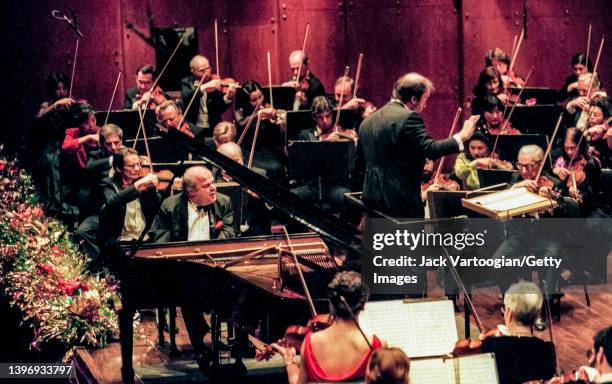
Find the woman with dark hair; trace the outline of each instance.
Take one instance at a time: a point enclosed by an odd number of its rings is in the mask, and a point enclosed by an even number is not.
[[[483,100],[485,96],[492,95],[498,97],[503,103],[507,103],[507,96],[503,93],[504,87],[500,72],[494,67],[490,66],[481,71],[478,81],[473,90],[474,97],[472,101],[472,115],[482,114],[483,106]]]
[[[573,127],[566,130],[563,144],[553,158],[553,168],[552,172],[561,180],[566,182],[570,196],[574,198],[578,201],[580,208],[582,217],[588,217],[593,209],[600,190],[599,179],[600,181],[601,168],[598,160],[591,156],[587,143],[582,137],[582,132],[578,129]]]
[[[480,188],[480,184],[477,169],[488,169],[495,168],[509,170],[513,168],[510,163],[499,159],[490,155],[491,148],[491,144],[487,136],[477,131],[473,136],[464,143],[464,152],[458,155],[454,167],[454,173],[462,182],[464,190],[474,190]]]
[[[477,127],[477,131],[491,135],[515,135],[522,134],[520,130],[513,127],[510,121],[504,120],[504,106],[501,100],[496,95],[486,95],[481,100],[482,113]]]
[[[594,154],[600,161],[602,168],[608,168],[612,166],[611,141],[612,136],[610,130],[609,120],[612,116],[612,104],[608,97],[600,97],[598,96],[590,100],[589,104],[590,108],[589,113],[590,113],[587,128],[584,133],[588,142],[591,144],[594,150]]]
[[[39,110],[37,117],[40,118],[42,117],[52,110],[62,107],[66,108],[72,104],[75,100],[68,98],[70,86],[70,80],[63,72],[52,72],[47,79],[46,83],[46,87],[49,98],[49,100],[42,103]]]
[[[587,58],[585,53],[578,53],[572,57],[571,61],[572,71],[573,73],[565,79],[565,83],[558,93],[558,100],[563,101],[569,98],[573,99],[579,96],[578,89],[578,76],[584,73],[592,72],[593,68],[591,60]]]
[[[410,360],[402,350],[398,348],[382,348],[373,352],[367,367],[366,376],[366,384],[410,384],[409,376]]]
[[[288,380],[290,384],[325,381],[332,382],[348,381],[363,378],[365,374],[368,362],[374,350],[387,346],[376,335],[368,336],[366,341],[356,321],[368,298],[368,289],[362,282],[361,275],[355,271],[339,272],[328,286],[328,294],[333,322],[329,327],[324,330],[307,334],[301,348],[301,364],[295,361],[296,352],[295,348],[273,343],[272,347],[282,355],[287,367]]]
[[[505,87],[521,87],[525,86],[525,80],[518,76],[512,71],[510,70],[511,60],[510,56],[500,48],[496,47],[488,50],[485,56],[485,67],[495,67],[499,71]]]
[[[239,138],[246,127],[247,123],[254,111],[258,103],[262,109],[261,114],[261,121],[256,144],[253,165],[266,170],[267,177],[278,182],[282,182],[284,178],[283,157],[282,151],[284,143],[284,139],[279,125],[275,123],[276,118],[274,113],[267,103],[264,105],[264,98],[261,85],[257,82],[251,80],[243,83],[242,88],[237,94],[235,114],[236,126]],[[257,117],[255,115],[241,145],[244,156],[248,159],[254,137]]]

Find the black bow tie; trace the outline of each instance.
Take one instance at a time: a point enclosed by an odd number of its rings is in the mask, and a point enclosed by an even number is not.
[[[196,207],[198,211],[199,212],[206,212],[208,207],[209,206],[198,206]]]

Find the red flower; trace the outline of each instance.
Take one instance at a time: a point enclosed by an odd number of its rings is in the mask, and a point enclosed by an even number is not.
[[[218,231],[222,229],[224,225],[224,222],[222,220],[218,220],[215,225],[214,228]]]
[[[51,274],[54,272],[54,268],[53,265],[49,264],[37,263],[37,269],[40,275],[42,273]]]
[[[77,281],[68,281],[60,279],[58,282],[58,287],[65,292],[68,296],[73,296],[76,291],[80,288],[81,288],[81,283]]]

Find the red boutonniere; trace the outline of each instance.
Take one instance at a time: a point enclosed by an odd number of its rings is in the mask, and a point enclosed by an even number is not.
[[[215,227],[215,230],[219,231],[223,228],[224,224],[222,220],[218,220],[215,224],[214,229]]]

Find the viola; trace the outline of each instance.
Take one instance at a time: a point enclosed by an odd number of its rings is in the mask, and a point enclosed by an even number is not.
[[[444,175],[440,175],[437,177],[433,177],[429,181],[422,184],[422,190],[424,191],[428,189],[433,185],[439,185],[441,190],[450,191],[459,191],[461,188],[459,184],[455,181],[451,179]]]
[[[166,100],[164,93],[159,86],[156,86],[152,91],[148,92],[150,100],[148,103],[148,109],[153,110],[154,110],[162,103]],[[143,95],[138,94],[137,93],[136,98],[141,101],[144,102]],[[147,94],[146,92],[145,95]]]

